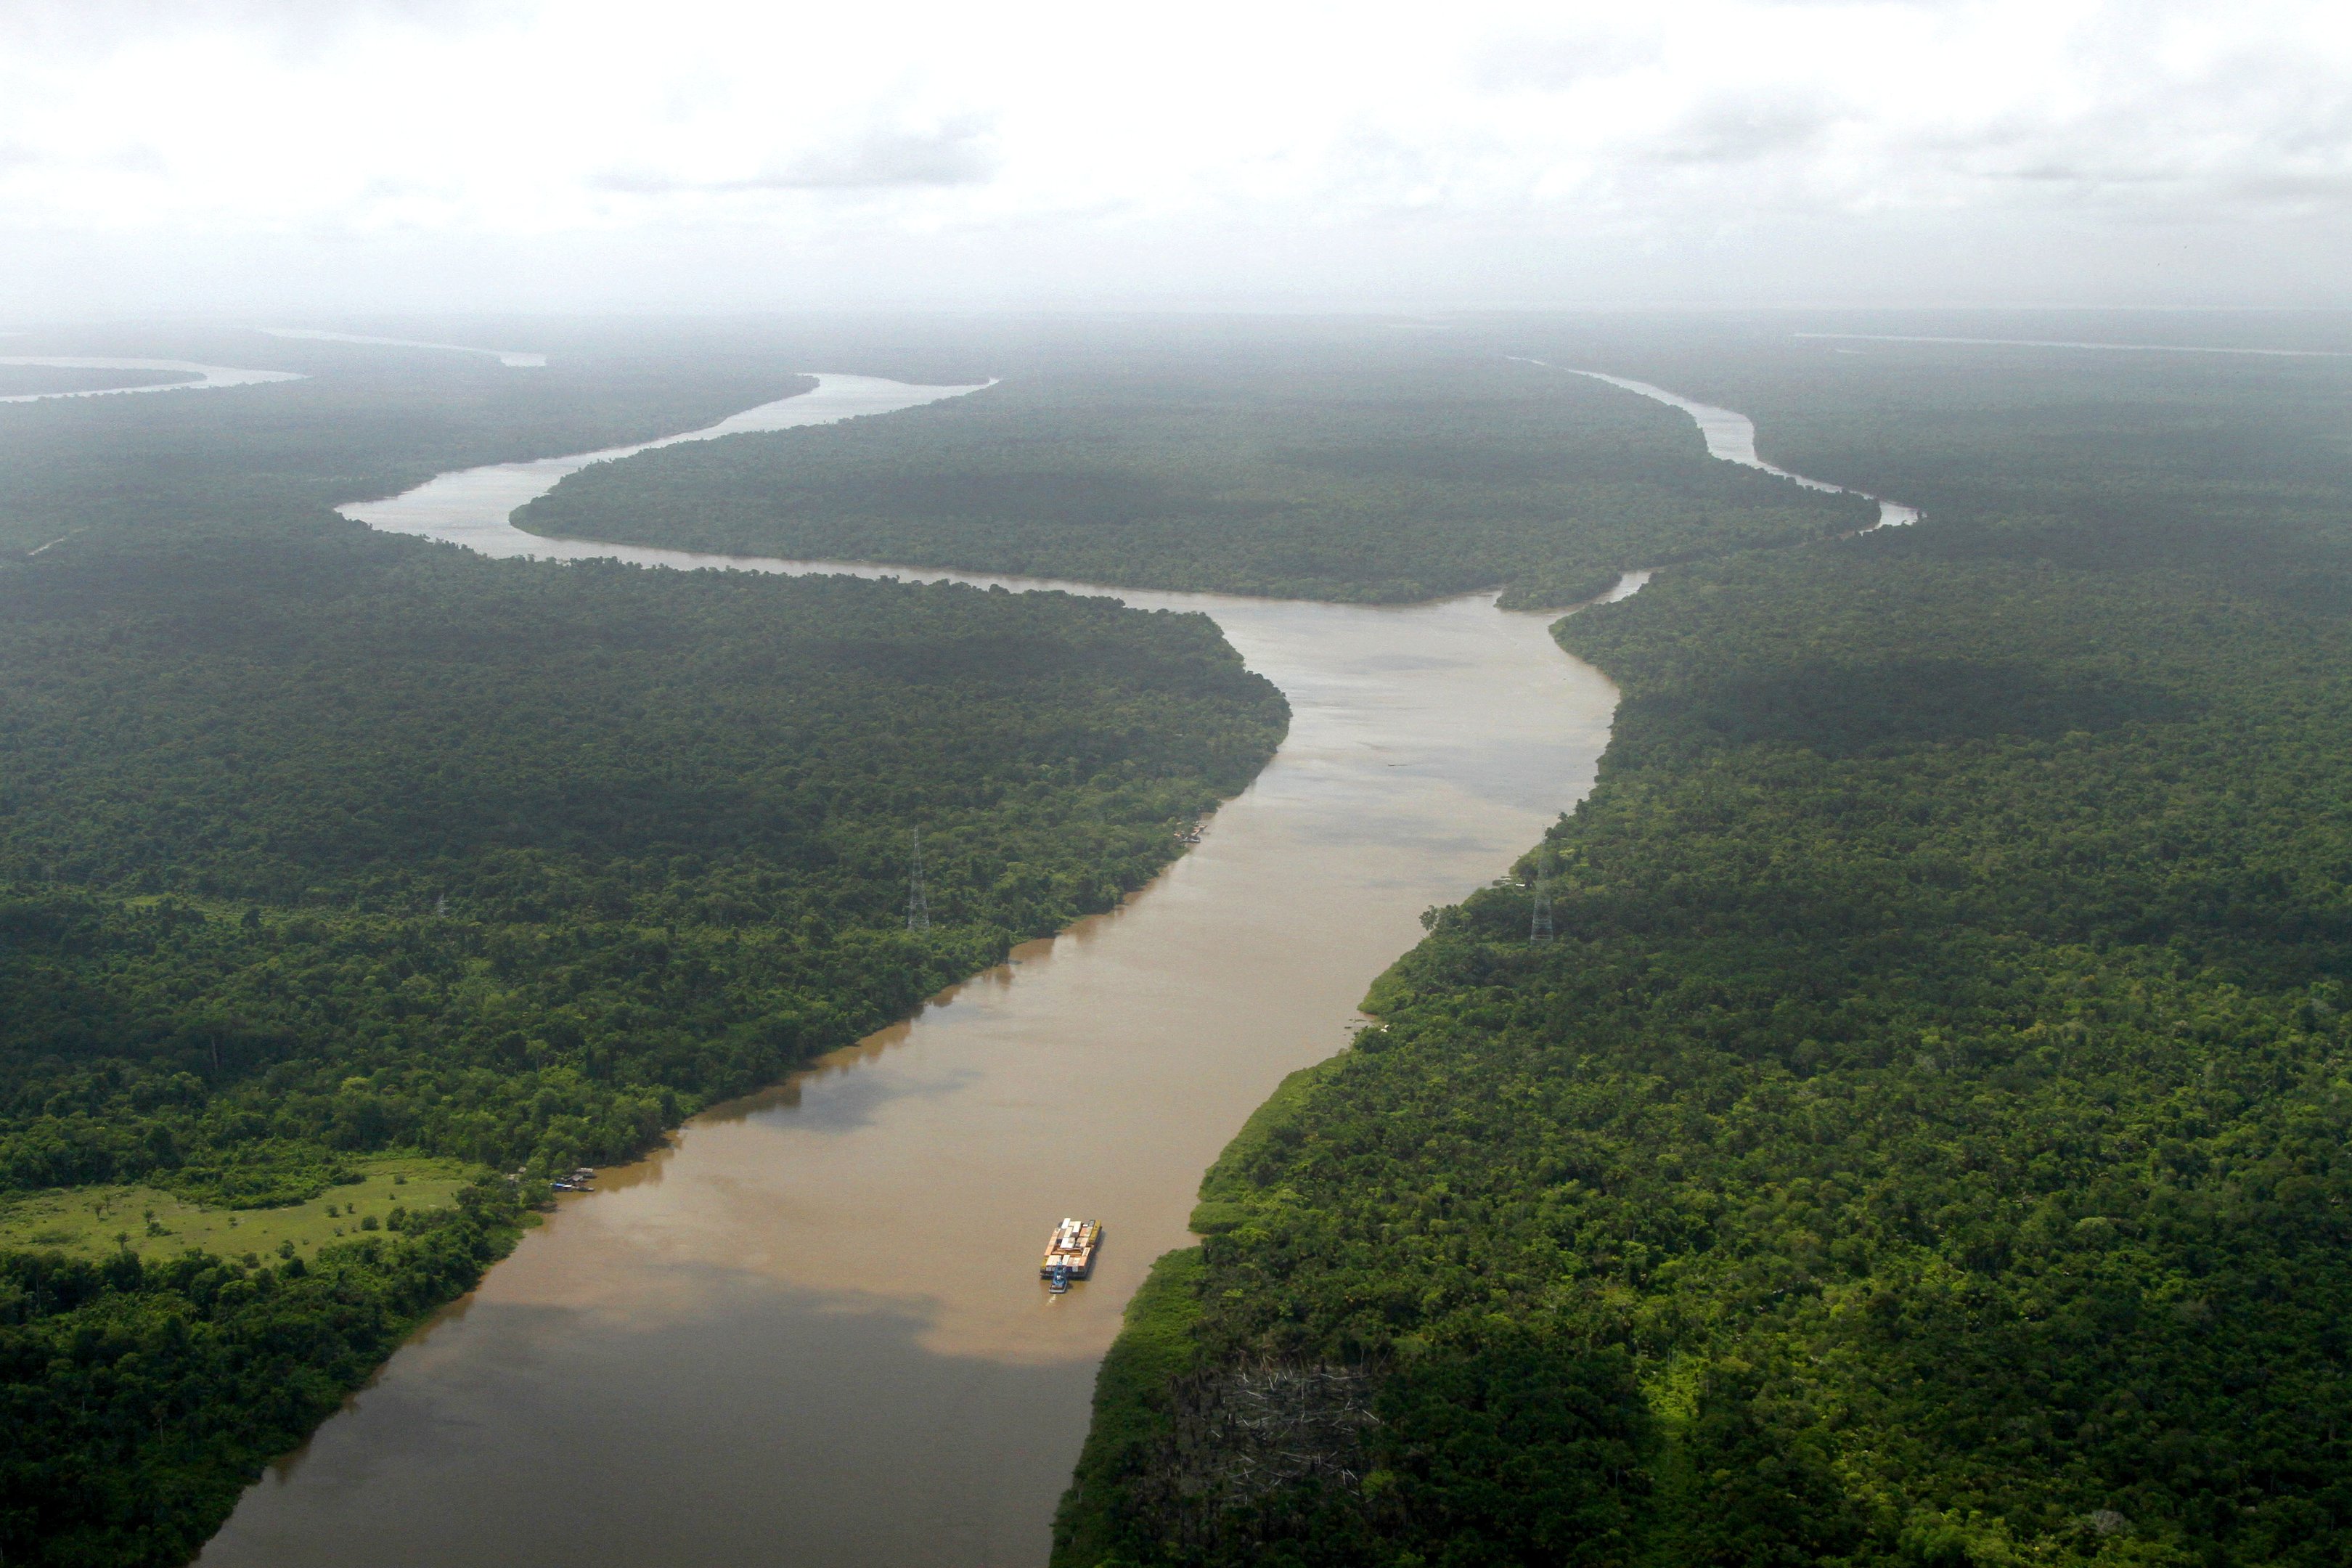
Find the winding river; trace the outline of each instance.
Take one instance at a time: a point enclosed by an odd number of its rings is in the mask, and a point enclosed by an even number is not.
[[[1556,647],[1544,616],[1499,613],[1486,595],[1397,608],[1118,590],[1129,604],[1211,614],[1248,662],[1289,694],[1295,721],[1276,758],[1181,860],[1129,901],[934,999],[921,1013],[751,1099],[697,1118],[647,1161],[600,1173],[596,1194],[569,1197],[480,1286],[419,1332],[309,1444],[255,1485],[200,1562],[209,1566],[642,1568],[643,1563],[1036,1564],[1086,1428],[1094,1368],[1152,1258],[1188,1241],[1185,1222],[1199,1173],[1285,1075],[1343,1047],[1367,983],[1420,936],[1419,914],[1493,878],[1590,785],[1616,700],[1610,682]],[[448,474],[399,498],[345,509],[369,524],[506,555],[619,557],[653,565],[884,574],[877,566],[710,556],[540,539],[513,530],[507,514],[574,468],[634,449]],[[682,438],[882,413],[965,391],[827,374],[816,389]],[[1035,1279],[1034,1257],[1054,1221],[1072,1213],[1103,1219],[1108,1241],[1095,1279],[1055,1300]],[[1072,585],[894,568],[887,574],[1032,587]]]
[[[222,366],[179,360],[89,356],[0,355],[0,365],[50,368],[167,373],[184,379],[120,386],[37,392],[0,396],[0,403],[23,403],[58,398],[78,398],[232,387],[305,379],[299,373]]]
[[[1824,493],[1852,493],[1877,503],[1880,515],[1873,529],[1916,524],[1921,515],[1917,509],[1844,486],[1808,478],[1768,462],[1759,455],[1756,430],[1749,416],[1734,410],[1697,401],[1645,382],[1595,371],[1550,366],[1547,362],[1520,356],[1507,356],[1519,363],[1597,380],[1675,408],[1691,417],[1700,432],[1710,457],[1754,468]]]

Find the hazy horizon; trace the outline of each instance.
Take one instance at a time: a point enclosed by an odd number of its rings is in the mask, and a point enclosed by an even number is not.
[[[1436,310],[1620,307],[2343,307],[2352,180],[2352,25],[2318,4],[1858,3],[1699,0],[1662,19],[1595,5],[1477,4],[1437,16],[1400,7],[1216,7],[1108,16],[1064,5],[1006,18],[940,4],[865,12],[687,0],[664,7],[520,0],[15,1],[0,7],[0,249],[16,324],[128,315],[320,319],[374,312],[754,312],[824,309]]]

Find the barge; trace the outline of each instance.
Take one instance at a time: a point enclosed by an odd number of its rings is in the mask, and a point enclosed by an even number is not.
[[[1040,1277],[1047,1281],[1054,1294],[1066,1292],[1071,1280],[1088,1279],[1101,1238],[1101,1226],[1095,1221],[1066,1217],[1051,1237],[1040,1268]]]

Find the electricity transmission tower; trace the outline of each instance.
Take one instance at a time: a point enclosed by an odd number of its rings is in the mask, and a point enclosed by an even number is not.
[[[1550,941],[1554,934],[1554,929],[1550,889],[1550,858],[1548,850],[1539,850],[1536,862],[1529,940],[1530,943]]]
[[[907,929],[911,932],[926,932],[931,928],[923,871],[919,827],[915,832],[907,910]]]

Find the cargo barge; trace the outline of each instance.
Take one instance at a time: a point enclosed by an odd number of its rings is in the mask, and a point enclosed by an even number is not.
[[[1047,1281],[1054,1294],[1066,1292],[1071,1280],[1088,1279],[1101,1237],[1101,1226],[1095,1221],[1066,1217],[1051,1237],[1041,1265],[1040,1277]]]

